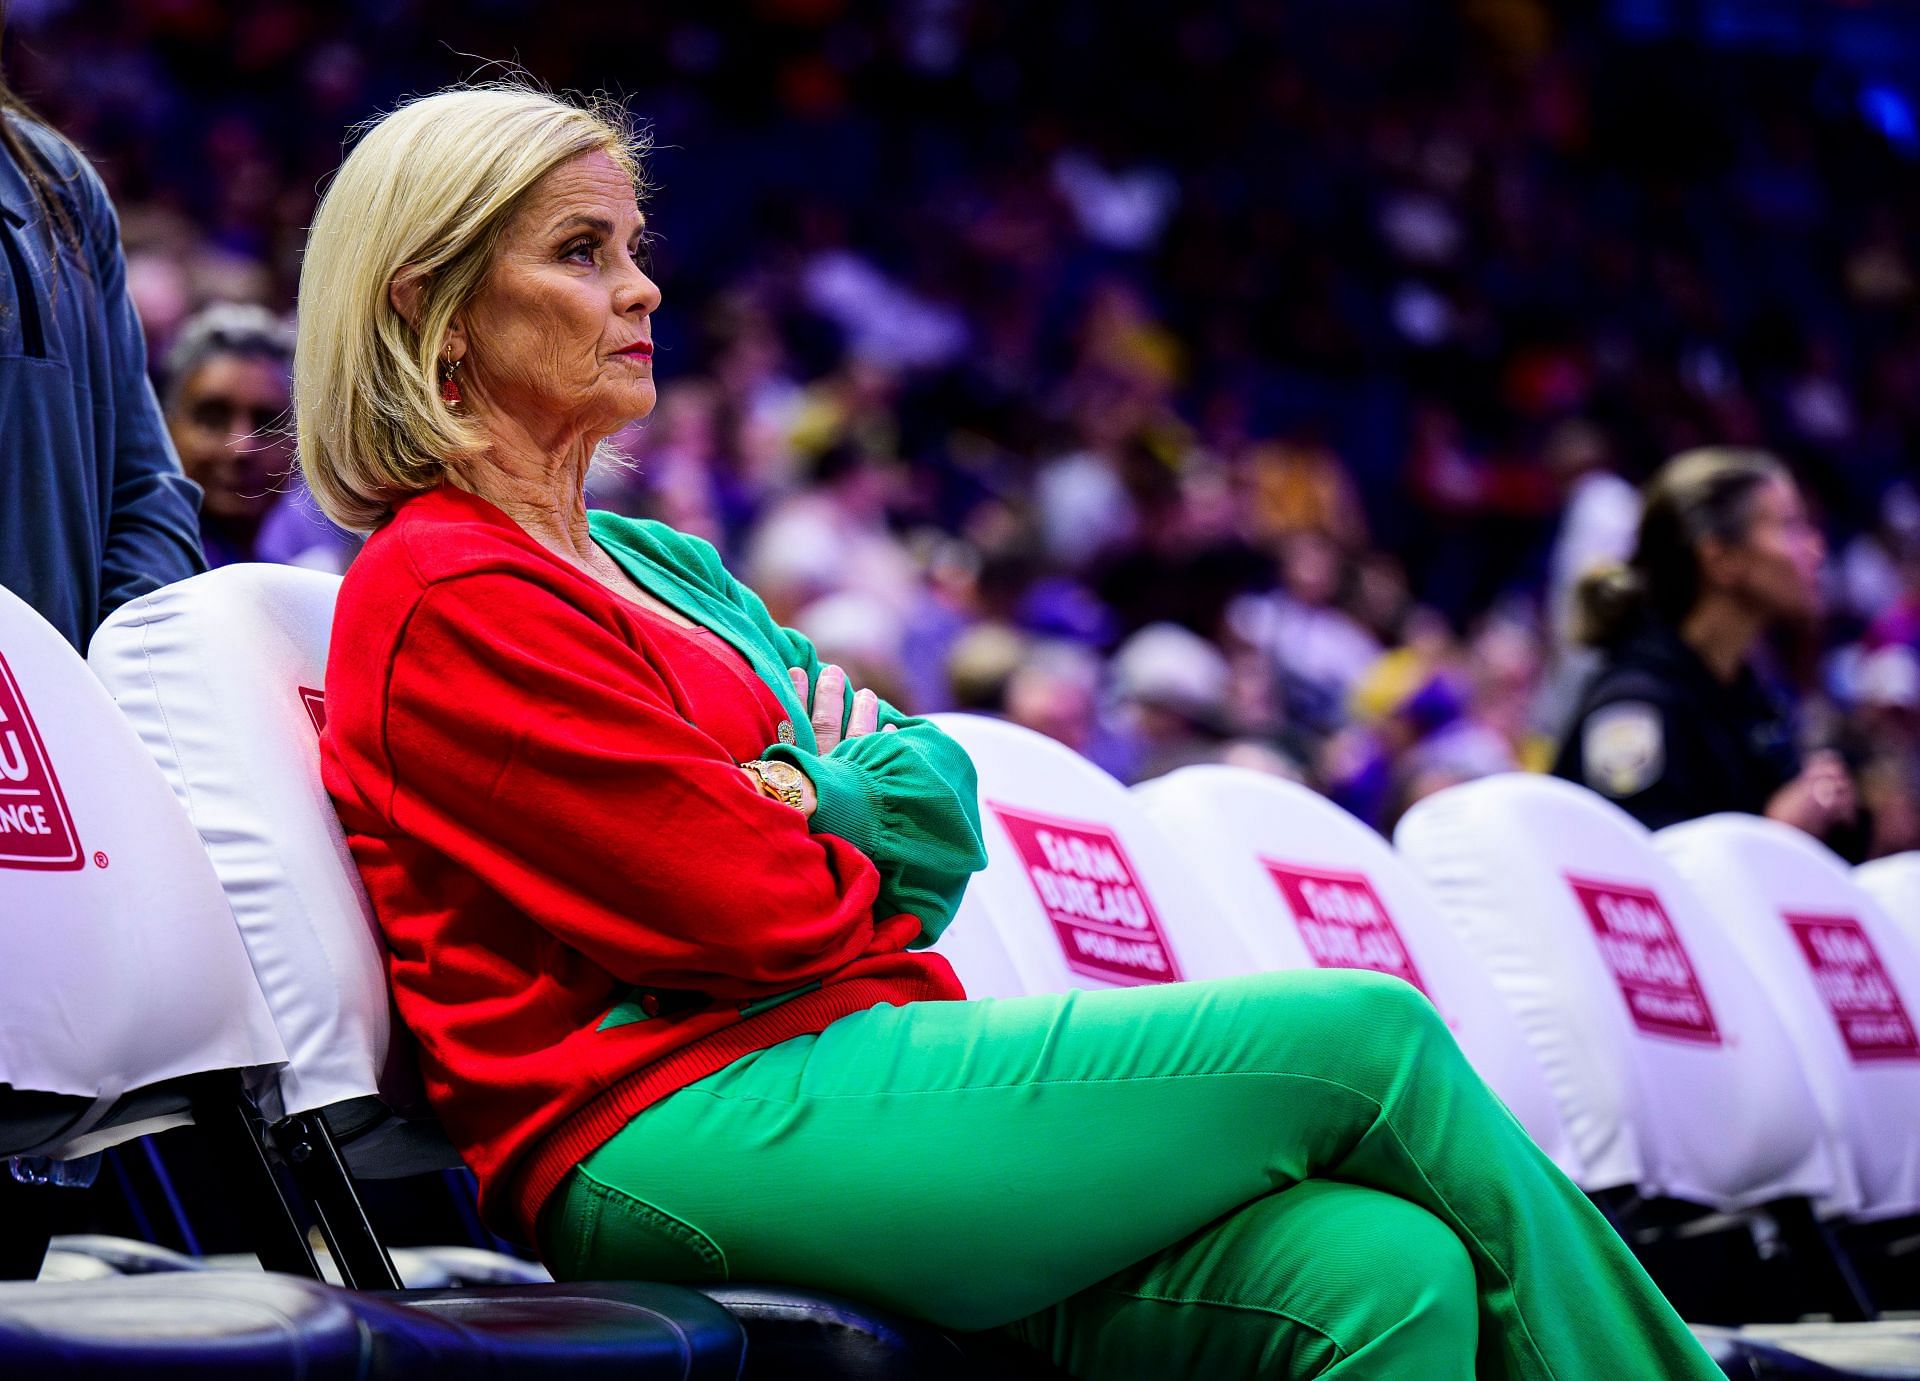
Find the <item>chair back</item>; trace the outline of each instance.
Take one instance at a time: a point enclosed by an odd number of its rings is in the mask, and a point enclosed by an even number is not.
[[[198,837],[130,725],[64,638],[18,597],[0,587],[0,1082],[11,1089],[91,1099],[94,1111],[37,1153],[75,1156],[156,1128],[92,1125],[121,1095],[180,1077],[224,1070],[269,1070],[286,1059],[240,933]]]
[[[156,761],[200,834],[246,941],[290,1060],[280,1080],[280,1113],[302,1113],[374,1099],[406,1109],[418,1103],[416,1068],[392,1014],[382,938],[322,780],[318,746],[325,719],[324,679],[338,576],[279,565],[237,564],[190,578],[131,602],[108,619],[92,640],[88,659]]]
[[[1118,780],[1053,739],[1011,723],[968,714],[940,714],[932,719],[968,751],[977,771],[988,866],[971,880],[960,910],[936,948],[951,961],[971,996],[1013,996],[1246,974],[1259,967],[1219,916],[1219,902]]]
[[[1583,1179],[1551,1092],[1516,1019],[1474,958],[1449,928],[1419,880],[1383,838],[1359,820],[1306,786],[1230,765],[1186,767],[1131,788],[1148,815],[1230,903],[1219,922],[1231,927],[1262,969],[1342,967],[1371,969],[1404,978],[1432,1000],[1476,1068],[1541,1145],[1578,1181]]]
[[[1579,1159],[1602,1181],[1625,1182],[1637,1162],[1642,1191],[1732,1211],[1777,1198],[1833,1199],[1844,1184],[1792,1039],[1748,964],[1653,845],[1649,833],[1622,810],[1582,787],[1550,777],[1515,773],[1455,786],[1419,802],[1402,820],[1394,840],[1519,1019],[1558,1099]]]
[[[1793,1038],[1831,1134],[1844,1151],[1839,1163],[1857,1178],[1860,1218],[1884,1218],[1920,1212],[1920,981],[1920,948],[1892,922],[1878,901],[1857,883],[1847,865],[1820,843],[1786,824],[1746,815],[1722,814],[1671,827],[1654,835],[1660,851],[1688,882],[1760,980]]]

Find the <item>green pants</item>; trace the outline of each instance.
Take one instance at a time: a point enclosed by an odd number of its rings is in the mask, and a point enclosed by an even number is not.
[[[569,1176],[542,1218],[543,1251],[557,1277],[776,1281],[834,1290],[957,1330],[1009,1327],[1077,1377],[1602,1378],[1719,1378],[1719,1374],[1601,1216],[1543,1155],[1467,1064],[1429,1003],[1401,981],[1352,971],[1314,971],[1057,996],[875,1008],[743,1059],[645,1111]]]

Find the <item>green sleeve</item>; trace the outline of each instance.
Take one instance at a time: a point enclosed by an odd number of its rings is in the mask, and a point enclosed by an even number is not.
[[[824,755],[795,744],[769,744],[763,756],[792,763],[810,776],[819,801],[809,823],[814,832],[832,834],[853,844],[875,864],[882,884],[875,911],[886,914],[909,913],[922,920],[922,932],[913,949],[933,944],[951,920],[971,874],[986,866],[974,766],[963,747],[929,720],[904,714],[883,700],[879,704],[879,727],[896,729],[841,741]],[[701,543],[711,585],[749,618],[781,655],[787,667],[805,670],[811,696],[823,664],[806,635],[776,623],[760,598],[728,573],[709,544]],[[843,694],[842,723],[850,712],[854,688],[850,683]]]

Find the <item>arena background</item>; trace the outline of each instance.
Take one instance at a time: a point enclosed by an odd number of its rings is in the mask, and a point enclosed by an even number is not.
[[[592,480],[593,501],[709,536],[779,616],[903,709],[989,711],[1054,736],[1130,783],[1194,761],[1225,760],[1304,780],[1384,832],[1421,796],[1480,775],[1545,767],[1588,661],[1569,642],[1566,595],[1576,574],[1632,541],[1631,489],[1674,452],[1709,443],[1762,445],[1790,462],[1831,542],[1825,618],[1769,649],[1768,674],[1800,703],[1805,748],[1838,747],[1855,767],[1865,811],[1861,858],[1920,848],[1920,39],[1920,5],[1902,0],[1388,0],[1151,4],[1128,0],[771,0],[595,6],[517,1],[3,0],[8,80],[95,163],[112,192],[156,375],[186,320],[216,302],[294,310],[304,229],[354,127],[415,92],[508,74],[619,99],[649,132],[651,259],[666,298],[653,323],[661,404]],[[108,1152],[102,1193],[60,1201],[55,1229],[104,1231],[192,1251],[246,1250],[252,1227],[190,1127]],[[1755,1295],[1744,1242],[1685,1253],[1676,1303],[1695,1321],[1797,1316],[1798,1294]],[[363,1185],[389,1244],[487,1240],[461,1174],[440,1194],[404,1181]]]
[[[1904,3],[1351,0],[1337,4],[783,0],[629,5],[13,0],[4,63],[18,89],[95,160],[120,206],[132,285],[157,361],[188,314],[219,299],[293,308],[304,225],[352,127],[409,94],[514,68],[556,88],[614,93],[649,127],[661,407],[620,441],[636,465],[598,477],[595,501],[710,535],[781,615],[905,707],[997,710],[1064,740],[1129,781],[1219,755],[1303,777],[1380,827],[1438,785],[1546,760],[1580,666],[1564,646],[1563,590],[1572,568],[1622,542],[1618,495],[1676,450],[1710,441],[1763,444],[1788,458],[1819,505],[1834,549],[1825,626],[1776,650],[1775,674],[1803,697],[1808,743],[1840,745],[1859,767],[1877,854],[1920,845],[1920,504],[1911,452],[1920,418],[1918,10]]]

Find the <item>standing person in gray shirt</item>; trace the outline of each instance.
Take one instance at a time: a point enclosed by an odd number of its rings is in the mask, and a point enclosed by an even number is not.
[[[72,146],[33,116],[0,76],[0,584],[26,600],[82,651],[96,626],[122,602],[204,569],[197,522],[198,488],[183,476],[147,374],[142,328],[127,292],[117,216],[95,171]]]

